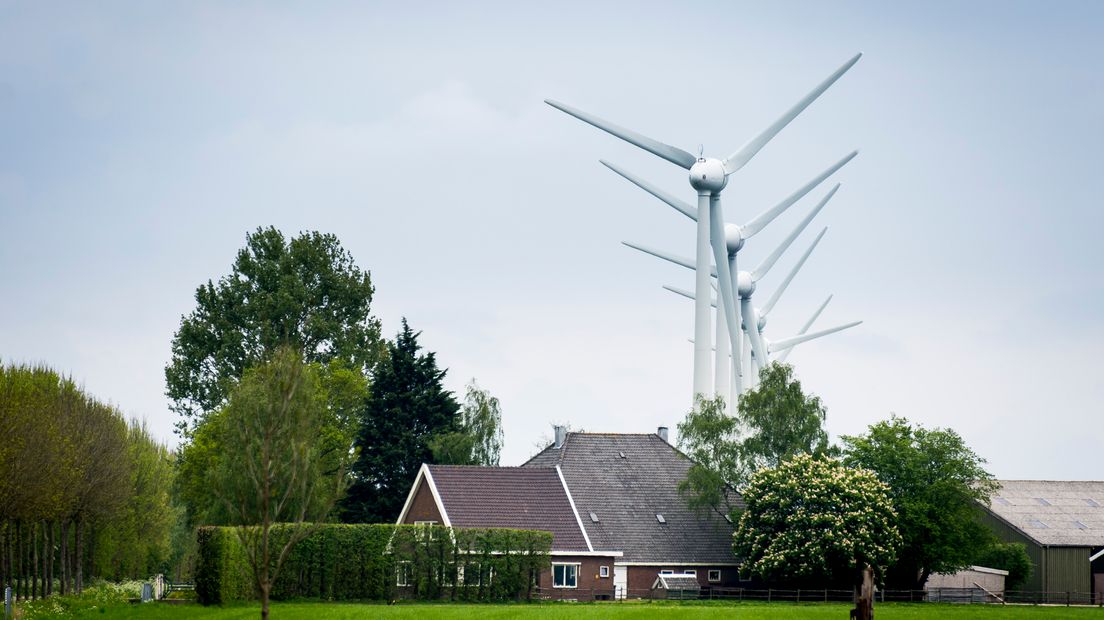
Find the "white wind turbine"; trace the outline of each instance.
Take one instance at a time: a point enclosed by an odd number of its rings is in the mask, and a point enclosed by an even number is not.
[[[741,226],[725,223],[724,231],[729,269],[733,289],[737,288],[737,254],[747,240],[762,230],[795,203],[853,159],[859,152],[853,151],[816,176],[778,203]],[[734,338],[729,334],[724,310],[718,309],[716,322],[715,369],[714,391],[718,394],[728,394],[729,377],[734,377],[738,393],[744,371],[741,367],[741,349],[739,335]],[[697,208],[676,198],[635,175],[605,160],[600,160],[603,165],[686,216],[697,222]],[[731,375],[728,367],[730,347],[735,354],[731,357],[734,361]],[[737,307],[734,311],[736,322],[741,321],[741,310]]]
[[[736,271],[733,278],[741,287],[741,314],[744,319],[743,326],[746,332],[755,332],[750,338],[754,348],[762,345],[757,329],[750,329],[749,325],[758,325],[758,318],[753,322],[747,321],[748,317],[754,316],[754,309],[750,306],[751,296],[756,282],[765,276],[785,251],[824,207],[840,187],[838,183],[818,203],[772,253],[765,258],[753,272]],[[699,272],[698,263],[663,252],[628,242],[622,242],[627,246]],[[734,393],[741,394],[745,386],[740,369],[749,367],[740,363],[741,347],[737,343],[730,348],[733,353],[733,365],[737,369]],[[823,230],[786,279],[782,287],[770,303],[772,307],[784,288],[794,276],[823,235]],[[739,330],[729,329],[729,339],[739,341]],[[730,354],[721,347],[716,348],[717,357],[726,356]],[[726,232],[739,234],[739,227],[728,226]],[[706,273],[722,279],[715,268]],[[729,258],[735,268],[734,251]],[[765,359],[765,352],[757,355],[758,360]],[[725,394],[728,390],[721,391],[720,386],[716,393]],[[725,321],[729,325],[742,325],[739,323]],[[700,348],[695,337],[695,350]],[[735,400],[730,398],[730,405]],[[695,303],[698,298],[695,292]],[[743,293],[747,293],[745,301]]]
[[[720,274],[719,284],[726,325],[737,325],[735,299],[727,257],[728,249],[724,235],[720,198],[729,176],[740,169],[776,135],[858,61],[862,54],[857,54],[806,95],[767,128],[725,159],[695,157],[687,151],[665,144],[553,100],[544,100],[550,105],[689,171],[689,182],[698,194],[696,249],[695,316],[694,394],[706,396],[710,393],[709,369],[710,365],[709,281],[710,245]],[[732,350],[739,348],[737,330],[729,330]]]

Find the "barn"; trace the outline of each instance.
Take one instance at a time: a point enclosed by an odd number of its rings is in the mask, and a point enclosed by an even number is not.
[[[982,512],[982,520],[1004,542],[1024,543],[1034,571],[1023,588],[1033,597],[1045,602],[1104,602],[1104,481],[1059,481],[1003,480]]]

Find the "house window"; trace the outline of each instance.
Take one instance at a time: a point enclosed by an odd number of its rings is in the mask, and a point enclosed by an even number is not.
[[[608,578],[609,576],[609,567],[607,566],[600,566],[600,570],[599,575],[602,578]]]
[[[696,576],[696,570],[690,569],[692,570],[684,570],[683,574],[685,575],[689,575]]]
[[[721,570],[709,570],[707,574],[709,582],[721,582]]]
[[[435,534],[433,526],[437,525],[437,521],[429,520],[427,521],[415,521],[414,524],[416,527],[425,528],[420,530],[417,537],[421,540],[427,539],[430,540],[435,540]]]
[[[670,575],[674,574],[674,571],[669,569],[659,570],[659,574],[664,575]]]
[[[553,563],[553,588],[577,588],[577,575],[579,564]]]
[[[402,561],[396,566],[396,586],[409,586],[412,578],[412,566],[410,562]]]

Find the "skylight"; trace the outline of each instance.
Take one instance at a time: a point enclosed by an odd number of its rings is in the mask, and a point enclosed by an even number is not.
[[[657,521],[662,524],[666,524],[666,520],[662,514],[657,513],[656,516]]]
[[[1037,503],[1042,506],[1051,506],[1050,502],[1043,498],[1034,498]]]
[[[1088,506],[1093,507],[1100,507],[1101,505],[1093,499],[1089,498],[1085,498],[1085,502]]]
[[[733,522],[731,516],[727,514],[725,514],[724,517],[727,522],[731,524]]]
[[[622,459],[626,458],[625,452],[621,451],[617,454],[619,454],[619,458],[623,458]]]
[[[1032,519],[1027,522],[1030,527],[1037,529],[1049,529],[1048,525],[1040,520]]]
[[[1012,505],[1010,501],[1002,497],[996,497],[995,500],[998,503],[1005,506],[1010,506]]]
[[[1087,525],[1082,522],[1078,520],[1073,521],[1073,526],[1081,530],[1085,530],[1089,529]]]
[[[592,522],[597,523],[599,522],[599,519],[595,512],[590,512],[589,515]]]

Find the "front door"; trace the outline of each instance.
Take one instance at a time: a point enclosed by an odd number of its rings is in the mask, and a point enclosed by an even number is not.
[[[617,599],[622,599],[626,598],[627,592],[627,566],[614,565],[614,575],[615,597]]]

